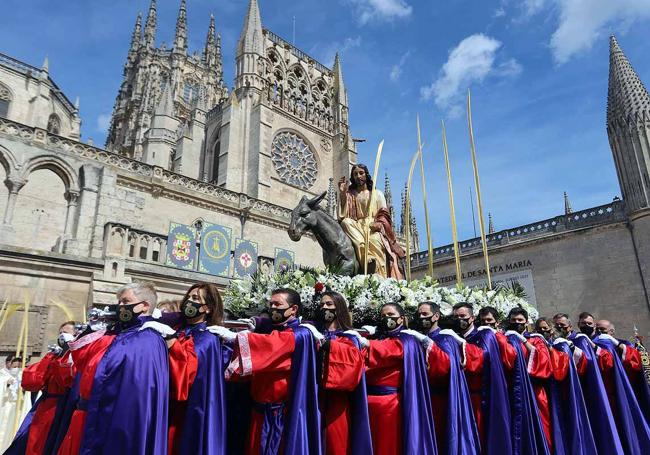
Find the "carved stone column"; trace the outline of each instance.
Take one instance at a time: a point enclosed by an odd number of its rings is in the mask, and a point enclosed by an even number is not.
[[[5,184],[9,191],[5,213],[3,223],[5,225],[11,225],[13,217],[17,195],[20,190],[28,181],[21,179],[13,177],[9,177],[5,180]]]
[[[68,238],[72,237],[74,227],[76,210],[78,205],[79,197],[79,192],[69,190],[65,193],[65,197],[68,203],[67,208],[65,225],[64,236]]]

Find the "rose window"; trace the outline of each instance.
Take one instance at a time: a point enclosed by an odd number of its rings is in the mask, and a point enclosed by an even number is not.
[[[283,182],[305,189],[309,189],[314,183],[316,179],[318,170],[314,153],[301,137],[294,133],[290,132],[282,132],[274,138],[271,149],[271,158],[276,171]]]

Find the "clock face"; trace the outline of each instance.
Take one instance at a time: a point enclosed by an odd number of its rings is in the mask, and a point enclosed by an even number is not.
[[[311,149],[300,136],[293,132],[285,131],[276,135],[272,143],[271,150],[271,158],[277,173],[282,181],[288,184],[304,189],[308,189],[312,187],[316,180],[318,168],[314,153]]]

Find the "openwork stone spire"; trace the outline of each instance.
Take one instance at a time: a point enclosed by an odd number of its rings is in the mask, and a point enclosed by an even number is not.
[[[495,231],[495,229],[492,216],[491,213],[488,213],[489,223],[488,230],[488,234],[493,234]]]
[[[333,70],[334,76],[335,92],[336,100],[340,105],[347,106],[347,94],[344,83],[342,72],[342,67],[339,55],[340,54],[336,53],[335,58]]]
[[[206,38],[206,42],[203,57],[204,61],[210,66],[214,65],[216,62],[216,57],[217,51],[215,39],[215,22],[214,15],[211,14],[210,18],[210,22],[208,32]]]
[[[181,0],[176,26],[174,46],[174,52],[186,53],[187,49],[187,35],[186,0]]]
[[[626,208],[630,213],[650,206],[650,180],[649,176],[650,158],[650,97],[646,89],[621,49],[613,35],[610,39],[610,59],[607,118],[607,131]]]
[[[149,48],[153,48],[155,45],[156,23],[157,23],[156,12],[156,0],[151,0],[147,18],[145,26],[144,35],[144,44]]]
[[[573,213],[573,211],[567,192],[564,192],[564,204],[565,214],[567,215]]]
[[[262,55],[263,51],[262,21],[257,0],[250,0],[248,9],[238,46],[238,53],[252,53]]]
[[[142,33],[141,29],[142,23],[142,15],[139,11],[136,21],[132,35],[131,43],[129,53],[130,58],[135,55],[139,49],[142,38]]]

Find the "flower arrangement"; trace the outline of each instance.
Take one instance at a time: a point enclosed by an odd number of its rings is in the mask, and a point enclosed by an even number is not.
[[[321,292],[328,290],[339,292],[346,297],[356,325],[373,321],[379,307],[384,303],[393,302],[400,303],[410,313],[414,312],[420,302],[429,301],[439,304],[443,315],[450,315],[454,304],[461,302],[467,302],[473,305],[476,313],[481,307],[492,306],[496,308],[501,318],[505,318],[512,308],[521,307],[527,310],[532,322],[539,317],[537,310],[512,289],[503,287],[495,290],[490,290],[460,286],[449,288],[442,287],[433,279],[429,277],[409,282],[392,278],[382,278],[376,275],[359,275],[352,277],[314,270],[290,270],[268,275],[258,274],[237,280],[232,280],[225,293],[224,301],[226,309],[237,316],[257,314],[266,307],[274,289],[286,287],[296,290],[300,295],[306,310],[305,318],[309,319],[310,313],[314,310]]]

